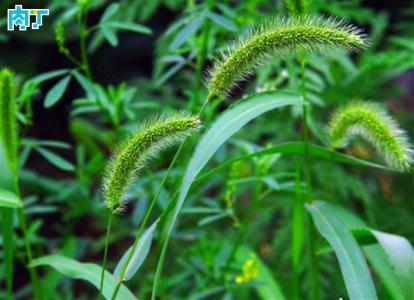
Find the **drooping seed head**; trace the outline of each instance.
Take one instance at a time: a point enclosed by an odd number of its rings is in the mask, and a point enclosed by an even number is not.
[[[222,54],[222,59],[218,60],[210,73],[210,78],[207,84],[209,92],[209,98],[216,96],[220,97],[227,94],[230,89],[237,83],[253,71],[256,67],[260,65],[268,58],[274,56],[279,57],[295,54],[302,50],[322,52],[332,49],[343,49],[349,51],[362,49],[367,46],[362,33],[355,27],[334,19],[324,19],[319,17],[303,16],[298,16],[284,19],[277,19],[273,21],[265,23],[257,29],[251,31],[246,38],[240,40],[233,45],[226,52]]]
[[[191,116],[183,113],[179,113],[172,116],[166,117],[159,117],[143,125],[123,142],[118,147],[107,166],[103,182],[103,190],[106,206],[114,213],[119,213],[122,209],[122,200],[126,187],[134,177],[145,165],[148,160],[156,155],[162,150],[173,144],[182,140],[200,127],[200,119],[195,116]]]
[[[0,72],[0,135],[2,146],[10,168],[13,171],[15,171],[17,166],[17,132],[16,113],[15,90],[15,86],[14,77],[12,73],[7,69],[2,69]]]
[[[398,171],[405,171],[409,169],[413,161],[413,151],[409,143],[406,133],[400,128],[396,122],[383,108],[376,104],[358,101],[355,101],[337,110],[333,115],[328,126],[328,134],[330,145],[334,148],[344,147],[352,136],[356,134],[360,135],[369,141],[384,158],[387,164]]]
[[[307,13],[308,13],[308,9],[309,1],[307,0],[285,0],[285,4],[289,15],[292,16],[299,15],[303,15]]]

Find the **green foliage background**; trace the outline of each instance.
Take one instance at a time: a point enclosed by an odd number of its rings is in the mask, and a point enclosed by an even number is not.
[[[28,229],[35,258],[49,254],[59,254],[81,262],[101,263],[108,215],[103,204],[101,182],[106,162],[117,143],[140,124],[156,115],[182,110],[197,114],[208,94],[204,82],[213,62],[231,41],[246,34],[251,26],[287,13],[283,1],[248,0],[244,1],[185,0],[53,1],[25,1],[24,7],[49,7],[51,16],[44,18],[44,27],[39,30],[6,32],[5,10],[18,2],[4,0],[0,5],[0,66],[9,68],[15,73],[18,88],[16,96],[20,139],[18,176],[25,213],[30,221]],[[172,236],[158,290],[158,299],[270,299],[260,283],[275,281],[287,299],[295,298],[291,256],[293,200],[298,182],[294,172],[301,159],[300,155],[275,154],[237,161],[203,179],[203,175],[231,159],[269,148],[280,143],[300,140],[302,129],[300,104],[267,113],[249,123],[218,150],[191,189]],[[322,56],[308,54],[305,73],[309,112],[310,140],[315,144],[328,145],[326,125],[332,112],[339,106],[355,98],[379,103],[388,108],[414,143],[414,4],[408,1],[386,7],[367,1],[308,0],[310,13],[338,17],[358,26],[369,36],[369,48],[353,55],[337,52]],[[352,212],[372,228],[402,236],[414,243],[414,172],[395,173],[373,168],[341,164],[318,158],[312,158],[311,171],[315,197]],[[174,154],[174,148],[158,156],[127,189],[125,211],[114,219],[110,241],[107,270],[112,272],[124,253],[131,245],[151,200],[156,192]],[[255,92],[286,89],[298,92],[301,88],[301,70],[298,56],[273,59],[234,89],[225,102],[212,101],[202,117],[203,127],[208,128],[221,112],[238,99]],[[93,299],[97,292],[87,281],[71,280],[51,268],[41,267],[39,273],[43,299]],[[196,134],[189,139],[160,194],[149,221],[148,226],[169,211],[200,135]],[[136,274],[126,283],[131,292],[140,299],[149,299],[165,232],[157,229],[148,255]],[[321,299],[332,299],[347,296],[337,259],[331,250],[319,255]],[[30,299],[30,282],[25,260],[23,237],[16,217],[12,227],[16,230],[13,299]],[[305,241],[300,270],[299,295],[310,300],[311,278],[308,245]],[[365,141],[356,137],[343,153],[382,164],[382,160]],[[243,266],[252,254],[259,265],[260,276],[239,284],[234,280],[243,273]],[[370,264],[379,299],[390,299],[390,291]],[[242,231],[243,246],[228,266],[230,251]],[[1,295],[6,297],[6,265],[0,264]],[[316,242],[319,251],[328,245],[319,235]],[[80,26],[77,18],[83,9],[88,15]],[[5,258],[5,247],[3,242],[0,258]]]

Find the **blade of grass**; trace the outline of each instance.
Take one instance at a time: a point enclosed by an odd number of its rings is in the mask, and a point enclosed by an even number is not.
[[[321,201],[316,201],[306,206],[314,221],[316,228],[332,247],[338,259],[350,300],[363,299],[378,299],[374,285],[368,267],[357,242],[348,228],[330,205]]]
[[[199,142],[188,166],[182,182],[178,199],[166,225],[166,232],[157,268],[153,286],[152,299],[156,299],[157,290],[166,253],[168,242],[179,213],[184,203],[185,199],[194,180],[201,170],[208,162],[220,146],[225,143],[228,139],[250,121],[264,113],[271,110],[289,105],[300,104],[298,95],[286,92],[277,91],[275,92],[266,92],[252,95],[230,108],[220,116],[203,136]]]

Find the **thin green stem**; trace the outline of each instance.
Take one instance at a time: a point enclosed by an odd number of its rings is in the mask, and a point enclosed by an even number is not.
[[[115,300],[120,287],[123,281],[123,277],[125,273],[130,261],[137,246],[139,240],[141,236],[149,218],[154,207],[157,202],[163,188],[176,162],[184,147],[185,143],[187,139],[185,139],[180,145],[175,154],[166,172],[163,177],[157,190],[153,198],[141,224],[138,230],[130,252],[128,257],[122,269],[118,279],[116,287],[112,295],[111,299]],[[207,99],[197,115],[202,115],[202,114],[207,106],[209,99]]]
[[[165,184],[168,177],[177,159],[183,148],[185,143],[184,144],[184,140],[180,145],[171,162],[166,172],[161,181],[160,186],[157,191],[153,198],[141,224],[137,232],[135,239],[128,257],[125,263],[117,280],[117,284],[111,298],[112,300],[116,299],[116,296],[123,281],[123,278],[130,261],[131,260],[137,246],[140,238],[146,225],[152,211],[157,201],[162,190],[162,188]]]
[[[88,33],[86,29],[86,11],[84,16],[83,13],[81,9],[80,8],[78,15],[78,21],[80,40],[80,47],[81,59],[82,67],[85,72],[86,75],[89,80],[92,80],[92,75],[91,73],[87,55],[86,46],[86,38]]]
[[[312,203],[314,199],[312,191],[311,174],[310,168],[311,164],[309,152],[309,145],[308,122],[308,106],[306,100],[306,87],[305,70],[306,62],[305,55],[303,52],[301,63],[302,91],[302,100],[303,108],[302,112],[303,132],[303,138],[305,146],[304,153],[304,172],[306,183],[306,203]],[[318,260],[316,252],[315,243],[316,235],[313,226],[310,221],[308,225],[309,229],[309,244],[311,260],[312,282],[312,299],[319,300],[319,294],[320,296],[319,287]]]
[[[304,235],[304,211],[302,195],[302,189],[301,185],[302,181],[301,176],[301,156],[297,154],[295,163],[296,165],[295,174],[296,172],[295,183],[295,196],[293,208],[292,225],[292,249],[291,255],[292,255],[293,281],[293,299],[297,300],[300,299],[300,289],[299,285],[300,267],[300,262],[303,245]]]
[[[316,256],[316,251],[317,251],[315,243],[316,239],[316,232],[315,227],[310,217],[309,219],[308,229],[309,241],[309,245],[311,256],[311,268],[312,290],[312,295],[311,299],[315,300],[319,300],[320,299],[319,278],[319,267],[318,269],[319,261],[317,254]]]
[[[99,293],[99,299],[101,299],[103,295],[104,278],[105,274],[106,267],[107,261],[107,257],[109,244],[109,240],[111,229],[113,217],[113,215],[110,211],[108,219],[106,235],[104,249],[104,254],[102,264],[101,279]]]
[[[190,104],[191,111],[195,110],[199,102],[200,97],[200,93],[202,82],[204,66],[207,54],[208,44],[210,34],[210,30],[211,24],[210,19],[206,18],[204,22],[202,34],[200,38],[200,43],[199,52],[197,56],[196,65],[194,87],[192,98]],[[212,9],[214,5],[215,0],[209,0],[207,6],[208,4],[208,9]]]
[[[17,210],[19,222],[23,233],[24,242],[26,251],[28,267],[32,284],[34,299],[39,300],[41,299],[40,287],[36,270],[35,268],[31,266],[33,259],[30,241],[29,234],[27,229],[25,217],[23,208],[20,208]]]

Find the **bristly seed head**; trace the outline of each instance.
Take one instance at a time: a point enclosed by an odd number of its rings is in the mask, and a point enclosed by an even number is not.
[[[14,173],[17,167],[17,147],[18,141],[17,129],[16,114],[15,89],[14,75],[7,69],[5,68],[0,71],[0,137],[3,149],[10,168]]]
[[[200,127],[201,123],[199,117],[188,115],[183,113],[179,113],[168,117],[159,117],[141,126],[136,132],[132,134],[123,142],[118,147],[106,168],[106,173],[103,180],[103,192],[106,205],[113,213],[119,213],[122,209],[122,200],[126,187],[134,177],[145,165],[148,160],[156,155],[162,150],[173,144],[182,140]]]
[[[349,104],[337,110],[333,115],[328,126],[328,135],[330,144],[333,148],[344,147],[352,136],[356,134],[360,134],[369,141],[384,158],[387,164],[398,171],[407,171],[413,162],[413,151],[408,141],[408,137],[404,131],[400,129],[396,122],[383,108],[376,104],[358,101],[354,101]]]
[[[227,93],[236,83],[245,77],[266,60],[269,56],[277,56],[281,57],[298,53],[301,50],[320,52],[332,49],[344,49],[349,51],[363,49],[367,44],[361,31],[352,25],[348,25],[341,21],[334,19],[324,19],[319,17],[305,16],[298,16],[282,19],[277,19],[263,24],[257,29],[251,31],[246,38],[242,39],[235,43],[226,52],[222,54],[222,59],[218,60],[210,73],[210,78],[207,84],[209,92],[209,99],[215,96],[221,97]]]

